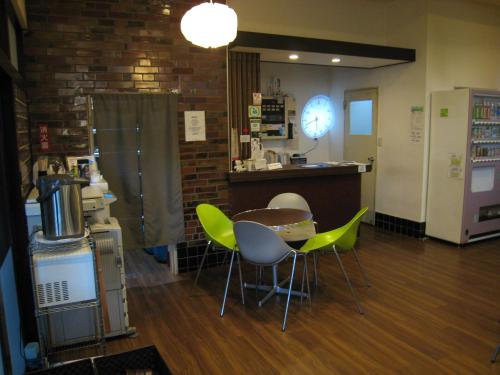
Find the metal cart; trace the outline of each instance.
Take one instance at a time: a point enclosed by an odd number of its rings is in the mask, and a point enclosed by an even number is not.
[[[31,239],[29,248],[33,295],[35,303],[35,315],[37,322],[41,356],[45,366],[49,365],[49,355],[66,350],[91,346],[96,346],[100,354],[104,354],[105,341],[96,262],[95,245],[94,241],[90,236],[74,240],[48,242],[39,240],[41,234],[34,233]],[[94,326],[94,331],[92,335],[64,341],[62,346],[60,340],[56,340],[60,328],[58,321],[69,311],[78,311],[90,316]],[[70,263],[71,256],[76,257],[86,256],[86,268],[82,270],[82,261]],[[78,283],[74,273],[76,267],[84,275],[86,280],[80,278]],[[50,263],[46,268],[45,273],[41,276],[41,260]],[[78,328],[80,322],[76,321],[71,326]],[[83,288],[80,284],[86,282]],[[42,279],[48,277],[50,281]]]

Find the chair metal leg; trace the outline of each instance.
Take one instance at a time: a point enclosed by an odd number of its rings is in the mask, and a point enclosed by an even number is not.
[[[303,297],[304,281],[306,281],[307,287],[307,295],[309,300],[309,304],[312,305],[311,300],[311,296],[309,278],[307,260],[307,254],[303,254],[304,260],[304,264],[302,276],[301,289],[301,297],[300,301],[302,305],[303,301]]]
[[[498,344],[491,358],[491,363],[495,363],[496,361],[496,359],[500,351],[500,344]]]
[[[317,270],[318,254],[317,252],[313,252],[313,256],[314,274],[314,284],[317,289],[318,286],[318,274]]]
[[[237,253],[236,256],[237,256],[238,266],[239,276],[240,282],[240,286],[242,301],[243,306],[245,303],[244,289],[242,273],[241,266],[241,258],[239,253]]]
[[[309,284],[309,267],[307,267],[307,258],[306,261],[306,274],[307,292],[307,297],[309,300],[309,306],[312,306],[311,295],[311,288]]]
[[[334,252],[341,269],[344,275],[346,281],[353,297],[357,306],[358,310],[360,314],[364,314],[364,310],[363,310],[355,292],[353,288],[349,278],[344,268],[343,264],[337,251],[335,245],[333,245],[333,250]]]
[[[212,241],[210,241],[212,240],[208,241],[205,251],[203,255],[202,260],[199,266],[196,277],[194,282],[194,286],[197,286],[197,284],[201,271],[207,255],[209,249]]]
[[[362,266],[357,253],[356,249],[353,247],[352,249],[357,263],[359,267],[367,287],[370,287],[371,285],[364,269]]]
[[[220,312],[220,314],[221,318],[224,314],[225,307],[227,296],[229,286],[230,282],[231,275],[234,259],[235,253],[236,252],[232,251],[230,263],[228,273],[225,289],[224,294],[223,300]]]
[[[305,278],[307,286],[307,296],[309,301],[309,305],[312,306],[311,297],[308,269],[307,260],[307,254],[304,254],[304,265],[302,282],[301,287],[301,303],[302,305],[303,298],[303,294],[304,278]]]
[[[304,253],[303,257],[304,261],[304,263],[302,272],[301,291],[300,302],[302,305],[303,301],[303,296],[304,284],[306,276],[307,264],[306,266],[307,260],[307,254]]]
[[[288,312],[291,294],[293,283],[294,275],[295,271],[297,254],[295,252],[293,259],[292,269],[291,273],[290,282],[285,310],[284,318],[282,326],[282,331],[285,331],[287,322]]]

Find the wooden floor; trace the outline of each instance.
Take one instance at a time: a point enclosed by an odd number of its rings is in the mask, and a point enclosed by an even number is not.
[[[191,291],[192,279],[151,287],[135,287],[128,290],[131,323],[137,327],[139,337],[113,340],[107,344],[107,352],[117,352],[155,343],[174,374],[460,374],[500,374],[500,364],[490,365],[490,357],[500,337],[500,240],[491,240],[461,248],[433,240],[423,241],[362,227],[359,246],[361,259],[373,284],[371,288],[365,288],[351,253],[344,256],[344,263],[354,283],[366,312],[364,316],[358,314],[334,257],[324,255],[320,261],[320,287],[313,292],[312,307],[305,301],[302,306],[296,298],[291,305],[287,332],[280,331],[284,297],[278,297],[258,309],[254,291],[247,291],[247,305],[241,305],[236,277],[233,282],[224,319],[218,315],[225,275],[224,268],[205,270],[200,280],[201,287]],[[243,273],[251,280],[255,277],[253,268],[246,266]]]
[[[137,249],[133,250],[126,250],[124,251],[126,283],[128,289],[139,287],[152,287],[186,279],[183,275],[174,275],[171,273],[168,265],[156,261],[153,255],[147,253],[142,249]]]

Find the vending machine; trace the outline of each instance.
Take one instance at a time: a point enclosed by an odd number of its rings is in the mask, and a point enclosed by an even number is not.
[[[431,112],[426,227],[426,235],[459,244],[463,244],[500,235],[500,92],[464,88],[447,91],[435,92],[431,94]]]

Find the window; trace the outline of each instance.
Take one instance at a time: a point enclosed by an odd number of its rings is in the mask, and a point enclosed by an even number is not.
[[[351,101],[349,111],[350,127],[349,125],[351,135],[372,135],[372,100],[362,100],[358,101]]]

